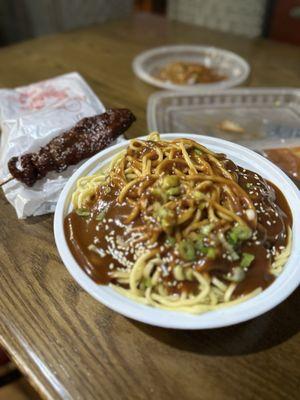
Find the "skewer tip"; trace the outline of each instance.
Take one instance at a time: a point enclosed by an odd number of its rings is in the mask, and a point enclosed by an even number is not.
[[[4,180],[0,180],[0,187],[1,187],[7,183],[14,179],[14,177],[10,175],[11,176],[9,176],[5,179]]]

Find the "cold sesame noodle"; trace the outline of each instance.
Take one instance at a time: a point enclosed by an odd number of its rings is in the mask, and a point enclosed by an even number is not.
[[[282,270],[290,254],[291,248],[291,214],[285,198],[277,188],[255,173],[237,166],[223,154],[217,154],[194,141],[185,138],[168,141],[161,140],[157,133],[153,133],[145,140],[132,140],[126,149],[115,157],[106,171],[79,179],[72,200],[74,209],[65,219],[65,233],[71,250],[78,263],[93,280],[101,284],[109,284],[125,296],[151,306],[192,313],[200,313],[236,304],[254,296],[272,283]]]

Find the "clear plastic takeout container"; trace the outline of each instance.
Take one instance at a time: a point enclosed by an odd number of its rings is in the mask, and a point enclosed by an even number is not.
[[[149,84],[165,89],[174,90],[194,90],[198,92],[205,91],[218,90],[237,86],[246,81],[250,72],[250,66],[243,58],[232,52],[217,48],[208,46],[186,45],[172,45],[151,49],[142,53],[135,58],[133,62],[133,70],[138,77]],[[226,79],[213,83],[204,83],[185,85],[180,85],[158,79],[155,76],[160,69],[170,63],[179,61],[197,63],[201,64],[212,69],[220,75],[226,76]]]
[[[284,88],[239,88],[216,93],[173,92],[168,91],[156,93],[149,98],[148,107],[148,127],[150,131],[195,133],[224,139],[241,144],[258,152],[269,158],[285,171],[300,186],[300,157],[298,161],[300,150],[300,90]],[[269,149],[283,149],[281,155],[277,153],[270,156]],[[292,149],[293,154],[285,149]],[[284,159],[289,156],[289,160]]]

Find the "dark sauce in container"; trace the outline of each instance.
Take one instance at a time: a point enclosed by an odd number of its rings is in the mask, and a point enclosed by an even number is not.
[[[267,149],[263,151],[263,154],[270,160],[284,171],[296,184],[300,189],[300,147],[293,147],[289,148],[279,148]]]

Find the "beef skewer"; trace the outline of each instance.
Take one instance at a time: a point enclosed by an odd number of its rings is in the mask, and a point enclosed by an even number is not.
[[[25,154],[19,157],[12,157],[8,162],[8,168],[12,177],[1,183],[0,186],[14,178],[22,182],[29,187],[33,186],[36,181],[45,177],[49,171],[63,172],[68,166],[77,164],[80,161],[90,157],[106,147],[129,128],[136,118],[129,109],[109,109],[103,114],[85,118],[79,121],[73,128],[54,138],[45,146],[41,148],[38,152]]]

